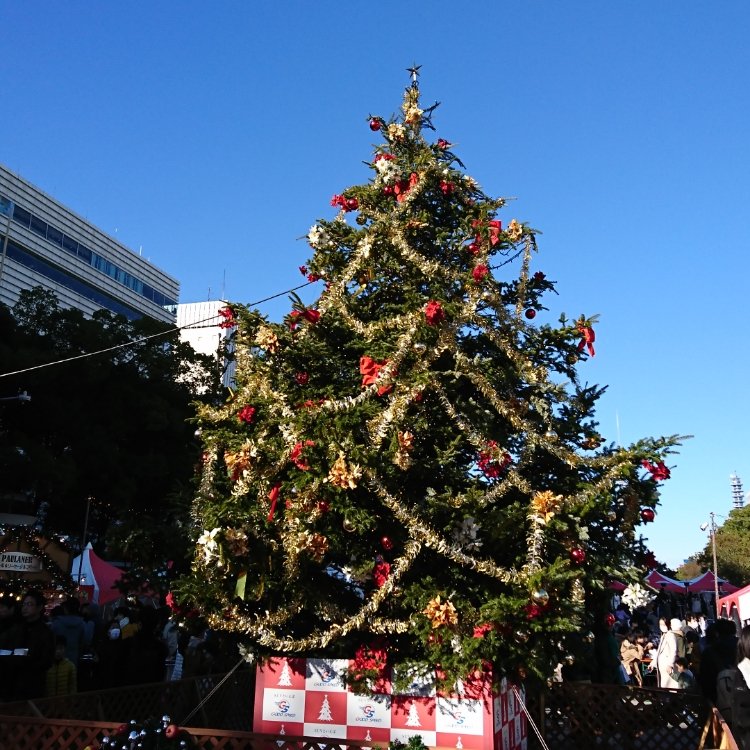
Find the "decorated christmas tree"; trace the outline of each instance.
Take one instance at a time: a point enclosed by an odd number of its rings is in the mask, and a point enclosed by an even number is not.
[[[590,628],[607,579],[636,570],[645,551],[637,526],[653,518],[658,482],[669,476],[664,460],[678,438],[645,439],[627,448],[608,446],[597,430],[593,407],[604,389],[580,383],[579,372],[594,353],[594,317],[561,318],[558,326],[533,323],[554,283],[532,265],[536,251],[535,230],[505,213],[505,200],[488,197],[464,169],[446,138],[428,138],[436,108],[422,105],[415,68],[398,117],[369,117],[369,128],[381,141],[370,158],[371,179],[333,195],[334,217],[316,222],[307,237],[314,252],[303,273],[325,285],[316,303],[307,307],[297,297],[283,323],[273,323],[257,312],[234,303],[222,311],[225,326],[234,328],[236,386],[227,402],[199,413],[205,452],[194,512],[199,534],[193,572],[177,589],[182,602],[202,609],[212,627],[242,634],[253,653],[355,658],[352,678],[373,677],[389,663],[438,665],[448,681],[490,664],[509,672],[521,667],[546,675],[567,655],[566,636]]]

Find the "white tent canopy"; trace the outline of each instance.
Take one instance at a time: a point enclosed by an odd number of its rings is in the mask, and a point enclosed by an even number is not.
[[[121,594],[119,590],[114,588],[114,584],[122,577],[123,571],[98,557],[89,542],[80,555],[73,560],[71,568],[71,575],[74,581],[81,586],[93,586],[93,592],[92,601],[101,604],[105,604],[118,598]]]

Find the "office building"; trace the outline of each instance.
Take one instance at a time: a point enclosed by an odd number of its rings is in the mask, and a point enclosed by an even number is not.
[[[179,282],[42,191],[0,164],[0,302],[12,308],[21,291],[39,286],[54,292],[62,306],[79,309],[88,315],[102,308],[121,314],[132,320],[145,316],[169,323],[175,322],[176,308],[179,295]]]
[[[231,329],[221,327],[220,323],[224,320],[219,314],[219,310],[227,306],[228,302],[219,300],[194,303],[178,304],[176,325],[180,328],[180,336],[182,340],[190,344],[195,351],[215,358],[217,365],[222,374],[222,381],[225,386],[229,387],[233,385],[233,379],[235,368],[235,363],[233,359],[226,360],[226,350],[231,351],[231,344],[228,340]]]

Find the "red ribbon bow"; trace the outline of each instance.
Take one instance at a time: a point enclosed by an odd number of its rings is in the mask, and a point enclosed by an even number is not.
[[[281,484],[277,482],[271,490],[268,497],[271,500],[271,504],[268,516],[266,521],[271,522],[273,519],[277,502],[279,497]]]
[[[641,463],[643,467],[651,473],[652,477],[655,481],[662,481],[670,478],[671,474],[670,469],[665,465],[663,461],[658,461],[655,465],[644,459]]]
[[[596,338],[595,333],[592,327],[585,325],[577,325],[578,329],[582,337],[578,345],[578,351],[582,352],[585,346],[591,356],[595,355],[594,343]]]

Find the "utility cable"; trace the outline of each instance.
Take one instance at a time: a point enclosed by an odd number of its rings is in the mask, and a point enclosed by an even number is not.
[[[212,321],[216,321],[221,317],[217,314],[205,319],[179,326],[171,327],[164,331],[103,349],[78,355],[6,373],[0,373],[0,378],[5,378],[74,361],[97,356],[121,349],[138,345],[149,340],[169,335],[182,330],[187,330],[200,327],[214,327],[207,325]],[[302,284],[251,303],[247,306],[253,307],[285,295],[303,288],[315,282],[307,282]]]

